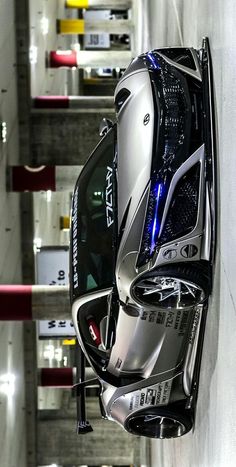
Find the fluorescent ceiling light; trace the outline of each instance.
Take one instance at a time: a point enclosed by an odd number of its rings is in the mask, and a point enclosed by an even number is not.
[[[1,139],[3,143],[6,143],[7,139],[7,127],[6,122],[3,121],[1,124]]]
[[[31,47],[30,45],[29,54],[29,60],[31,64],[35,64],[37,63],[38,55],[38,50],[37,46],[32,45]]]
[[[1,375],[0,378],[0,391],[10,397],[11,397],[14,395],[15,389],[15,375],[12,373],[6,373],[8,374]]]
[[[42,17],[40,21],[40,25],[41,31],[43,35],[47,35],[49,30],[49,19],[46,17]]]

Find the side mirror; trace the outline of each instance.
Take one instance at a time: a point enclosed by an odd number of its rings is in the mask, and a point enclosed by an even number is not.
[[[100,124],[99,131],[100,136],[102,137],[106,135],[109,130],[113,125],[113,123],[110,119],[104,118],[103,118]]]
[[[110,319],[108,316],[104,316],[100,323],[101,344],[105,351],[106,350],[110,350],[114,344],[115,343],[116,329],[116,323],[114,317],[110,316]]]

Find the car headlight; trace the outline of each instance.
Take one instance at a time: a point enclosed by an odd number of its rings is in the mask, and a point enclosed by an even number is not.
[[[151,181],[149,197],[146,216],[140,250],[137,263],[137,267],[140,267],[145,264],[150,260],[154,253],[156,248],[157,241],[160,230],[162,216],[164,208],[166,198],[167,190],[166,182],[162,181],[157,181],[156,179]]]

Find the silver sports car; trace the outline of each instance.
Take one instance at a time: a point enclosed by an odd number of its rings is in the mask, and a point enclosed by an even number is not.
[[[116,123],[105,120],[102,126],[102,138],[83,169],[74,190],[72,209],[71,244],[71,295],[73,320],[79,343],[89,363],[96,373],[101,386],[100,399],[103,416],[118,423],[131,433],[156,438],[178,437],[189,431],[193,426],[208,298],[212,288],[212,272],[215,244],[215,204],[214,129],[211,67],[208,40],[203,38],[202,48],[198,50],[182,47],[156,49],[134,59],[124,73],[115,90]]]

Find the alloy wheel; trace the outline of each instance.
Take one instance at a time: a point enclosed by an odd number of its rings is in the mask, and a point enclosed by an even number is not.
[[[134,289],[134,293],[138,300],[151,305],[155,305],[164,308],[175,308],[180,309],[195,306],[204,301],[205,297],[204,290],[198,285],[190,281],[178,278],[163,276],[154,276],[142,280],[138,283],[136,285]]]

